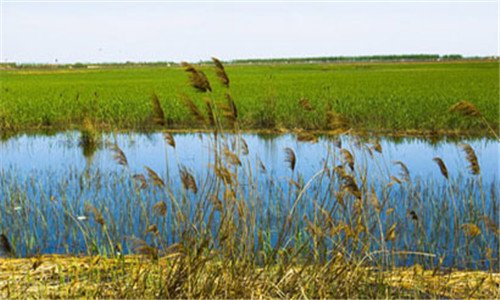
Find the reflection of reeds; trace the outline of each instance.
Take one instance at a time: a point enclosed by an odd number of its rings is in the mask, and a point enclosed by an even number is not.
[[[296,161],[296,157],[294,152],[290,147],[289,149],[288,147],[284,149],[286,154],[285,161],[288,165],[288,166],[293,172],[295,169]]]

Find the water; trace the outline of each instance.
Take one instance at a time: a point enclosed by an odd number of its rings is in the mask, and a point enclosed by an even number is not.
[[[461,173],[469,165],[459,144],[469,143],[477,155],[483,179],[487,183],[498,183],[499,165],[499,143],[493,140],[484,139],[451,141],[443,140],[433,145],[424,139],[414,138],[402,138],[398,139],[382,138],[379,141],[392,173],[398,173],[398,166],[390,164],[394,161],[403,161],[409,169],[412,178],[424,178],[439,181],[443,180],[438,167],[431,160],[437,156],[443,159],[451,176]],[[50,136],[38,135],[31,136],[23,135],[8,140],[0,144],[1,164],[2,169],[14,168],[25,174],[35,171],[64,171],[70,168],[80,169],[87,168],[113,170],[120,169],[109,152],[104,149],[99,149],[90,157],[85,157],[79,143],[79,132],[66,132]],[[298,156],[296,168],[307,178],[323,168],[321,159],[326,158],[328,151],[328,139],[322,138],[317,144],[298,142],[294,134],[272,135],[244,134],[244,138],[247,142],[251,159],[258,157],[270,172],[278,176],[287,176],[284,147],[290,147]],[[142,172],[145,165],[160,173],[166,172],[165,151],[171,147],[165,145],[162,134],[154,133],[152,134],[132,134],[104,135],[104,140],[116,142],[125,153],[133,172]],[[178,158],[187,166],[194,169],[205,167],[209,153],[208,135],[194,134],[175,134],[174,138],[178,149]],[[356,145],[346,137],[342,137],[342,146],[352,152],[356,152]],[[175,157],[169,156],[169,164],[175,164]]]
[[[20,256],[51,252],[86,252],[90,246],[99,252],[99,246],[82,242],[82,228],[89,231],[88,239],[106,244],[107,237],[99,229],[84,203],[92,203],[109,221],[108,230],[113,239],[125,243],[125,237],[132,235],[150,239],[144,232],[144,216],[139,212],[143,209],[151,212],[153,204],[169,198],[157,188],[148,188],[140,192],[145,208],[139,206],[135,200],[132,174],[146,174],[145,166],[155,171],[164,181],[181,190],[178,168],[178,161],[193,175],[200,189],[205,188],[212,154],[213,138],[207,134],[174,134],[176,150],[166,144],[161,133],[104,134],[102,140],[115,143],[122,149],[128,161],[128,169],[121,166],[113,159],[113,153],[102,144],[96,149],[84,148],[79,144],[79,132],[65,132],[49,136],[37,135],[21,135],[0,143],[1,165],[0,186],[2,225],[2,231],[9,232],[17,244],[17,251]],[[401,250],[424,251],[446,256],[443,264],[452,264],[450,249],[457,245],[462,248],[453,263],[457,266],[486,268],[485,247],[497,249],[498,235],[487,233],[484,222],[479,221],[485,212],[498,227],[499,143],[486,139],[452,141],[446,139],[433,144],[424,139],[410,138],[398,139],[378,138],[383,153],[378,153],[372,147],[375,141],[356,137],[340,137],[341,146],[353,154],[355,162],[353,176],[359,182],[362,177],[366,177],[366,185],[381,196],[391,185],[387,206],[394,209],[394,214],[380,214],[384,229],[394,223],[398,224],[398,239],[392,243]],[[317,173],[309,189],[305,190],[303,203],[299,205],[301,214],[312,215],[319,195],[328,195],[328,178],[320,174],[325,167],[325,159],[330,169],[342,163],[341,153],[331,138],[322,136],[316,144],[298,142],[294,134],[276,135],[243,134],[249,150],[248,155],[240,155],[243,165],[251,174],[240,172],[238,178],[244,183],[251,178],[260,185],[259,191],[264,206],[256,214],[272,214],[278,224],[281,219],[278,207],[284,206],[276,201],[286,201],[296,190],[287,178],[292,178],[301,189]],[[461,224],[474,223],[481,229],[482,237],[473,239],[472,244],[462,232],[458,238],[451,237],[453,229],[450,189],[457,203]],[[467,170],[468,163],[459,143],[469,143],[477,155],[482,177],[472,175]],[[432,158],[441,156],[447,167],[450,178],[450,187]],[[406,183],[394,183],[403,178],[400,166],[393,161],[402,161],[407,166],[412,186]],[[286,156],[285,147],[291,148],[297,157],[293,173],[285,161]],[[424,235],[408,218],[409,211],[415,212],[424,224]],[[418,257],[404,257],[402,264],[413,264]],[[168,220],[159,226],[162,232],[171,226]],[[200,200],[190,193],[193,204]],[[266,174],[262,173],[259,161],[265,166]],[[332,199],[325,207],[335,208]],[[227,148],[232,149],[231,139],[229,135]],[[105,245],[105,251],[110,251],[113,245]],[[250,189],[243,183],[242,192]],[[194,206],[187,205],[186,209],[195,210]],[[415,206],[413,198],[422,203]],[[417,192],[418,197],[413,196],[412,188]],[[346,216],[331,214],[340,219]],[[159,217],[152,217],[153,221],[159,221]],[[381,234],[374,228],[374,235]]]

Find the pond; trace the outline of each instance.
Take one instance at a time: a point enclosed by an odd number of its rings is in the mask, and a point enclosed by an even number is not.
[[[1,165],[0,176],[1,230],[9,236],[18,256],[29,256],[41,253],[112,253],[118,243],[127,254],[133,250],[127,242],[127,237],[137,237],[158,247],[179,241],[181,224],[176,221],[176,209],[184,211],[185,221],[203,225],[214,220],[210,228],[214,233],[225,209],[215,209],[217,203],[224,203],[230,190],[242,202],[253,222],[251,233],[266,232],[270,247],[280,243],[281,231],[289,215],[293,215],[293,230],[286,231],[287,245],[297,245],[313,236],[311,221],[324,225],[322,237],[327,249],[350,238],[349,251],[362,251],[356,244],[366,245],[374,253],[392,250],[398,265],[434,264],[442,257],[444,266],[486,268],[492,265],[498,266],[498,252],[486,250],[498,247],[499,143],[488,139],[431,141],[424,139],[345,136],[321,136],[316,143],[298,141],[296,134],[251,134],[216,136],[205,133],[172,133],[175,149],[166,141],[162,133],[103,133],[95,146],[82,144],[79,132],[71,131],[48,135],[18,135],[0,143]],[[462,143],[470,144],[477,158],[480,175],[472,174]],[[154,223],[165,241],[161,244],[147,230]],[[126,165],[118,163],[111,144],[118,146],[126,160]],[[434,160],[435,156],[441,158],[447,170],[448,179]],[[159,201],[168,204],[164,215],[156,213]],[[364,238],[356,240],[349,236],[353,231]],[[354,225],[361,215],[364,226]],[[432,258],[415,254],[420,252],[432,254]],[[358,205],[363,207],[363,213],[357,215]],[[185,183],[194,180],[196,189]],[[242,230],[240,223],[234,235]],[[199,214],[201,208],[208,212]]]

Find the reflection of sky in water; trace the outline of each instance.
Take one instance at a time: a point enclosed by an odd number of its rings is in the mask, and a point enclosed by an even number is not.
[[[141,223],[139,212],[129,219],[122,202],[114,200],[126,198],[122,193],[127,193],[127,182],[118,182],[115,189],[113,184],[123,167],[117,164],[111,151],[100,149],[90,158],[85,158],[78,142],[79,132],[67,132],[49,136],[19,136],[0,143],[1,170],[6,170],[6,188],[0,191],[0,200],[9,199],[11,181],[16,181],[27,194],[27,201],[41,201],[44,195],[61,194],[59,188],[64,187],[64,195],[78,204],[77,200],[98,202],[106,200],[107,207],[120,222],[120,235],[137,235]],[[464,200],[470,186],[464,184],[464,178],[475,178],[467,170],[468,163],[458,142],[445,141],[432,145],[423,139],[408,138],[398,140],[380,139],[383,155],[373,151],[373,158],[364,151],[358,150],[354,138],[343,137],[342,147],[350,150],[355,156],[357,175],[366,161],[369,185],[380,191],[380,183],[388,184],[389,179],[385,168],[386,164],[392,175],[397,176],[401,173],[400,167],[390,162],[401,161],[407,165],[413,183],[421,178],[434,194],[421,189],[422,195],[425,199],[423,211],[418,212],[425,221],[425,230],[429,235],[436,232],[433,224],[443,219],[439,232],[451,231],[450,212],[443,216],[442,207],[433,206],[441,199],[440,190],[447,185],[433,158],[439,155],[446,163],[452,184],[457,184],[456,194]],[[323,170],[323,160],[333,153],[340,154],[331,141],[322,137],[317,144],[297,142],[295,136],[290,134],[278,136],[260,136],[256,134],[244,134],[250,152],[247,157],[239,157],[245,165],[249,159],[255,176],[257,157],[262,161],[285,197],[277,196],[278,191],[268,198],[263,191],[264,210],[273,199],[284,200],[290,185],[287,180],[292,174],[285,161],[285,146],[293,149],[297,156],[296,172],[292,176],[297,181],[297,171],[306,183],[317,172]],[[173,149],[166,145],[161,133],[149,134],[105,134],[104,141],[117,142],[127,157],[132,173],[144,173],[146,165],[166,179],[166,153],[173,186],[180,187],[177,165]],[[176,150],[180,163],[194,171],[197,182],[201,183],[206,174],[208,161],[212,158],[209,148],[212,142],[211,135],[187,134],[175,134]],[[485,192],[493,182],[498,186],[499,143],[489,140],[462,140],[471,145],[476,152],[481,169]],[[396,212],[391,222],[385,214],[381,215],[384,229],[397,219],[402,235],[396,248],[414,247],[412,240],[413,229],[405,226],[406,214],[412,202],[399,200],[409,198],[395,185],[389,197]],[[69,169],[82,171],[86,168],[93,169],[89,174],[103,174],[99,179],[100,184],[91,186],[80,193],[78,181],[69,181],[69,186],[64,185]],[[498,194],[491,196],[486,192],[486,210],[493,220],[497,220],[492,199],[498,199]],[[451,246],[443,236],[436,238],[441,248],[431,250],[440,253],[448,253]],[[150,189],[144,191],[148,203],[156,203],[158,195]],[[471,192],[470,197],[480,207],[478,189]],[[458,201],[458,209],[463,212],[469,209],[468,202]],[[60,251],[49,238],[46,251]],[[2,207],[2,216],[9,216],[9,207]],[[12,220],[4,218],[0,224],[4,228]],[[66,241],[59,234],[54,237],[58,243]],[[314,188],[304,193],[314,199]],[[30,184],[29,177],[37,179],[34,188]],[[310,212],[311,206],[303,206],[304,213]],[[466,213],[462,222],[470,222]],[[83,213],[83,209],[76,207],[78,214]],[[450,255],[443,264],[450,264]],[[266,176],[262,176],[259,182],[264,183]],[[340,164],[337,159],[330,167]],[[379,165],[384,169],[383,174],[378,170]],[[480,251],[473,254],[477,260]],[[57,233],[66,232],[62,227]],[[445,198],[448,192],[445,188]]]
[[[14,138],[0,144],[1,164],[2,169],[13,168],[23,173],[35,170],[65,171],[68,167],[82,168],[90,164],[92,168],[109,169],[118,168],[109,151],[98,150],[91,159],[86,160],[78,143],[79,134],[75,131],[48,136],[22,136]],[[437,165],[431,160],[438,155],[443,159],[452,178],[465,171],[468,164],[458,142],[441,142],[436,145],[431,145],[423,139],[409,138],[395,143],[387,139],[380,140],[385,161],[394,176],[401,170],[391,161],[403,161],[407,166],[413,179],[420,178],[424,179],[443,180]],[[250,151],[249,157],[253,162],[257,156],[262,161],[270,173],[279,176],[289,176],[289,170],[286,166],[284,147],[291,147],[297,155],[296,169],[307,179],[322,168],[322,160],[328,155],[328,145],[334,146],[323,138],[316,144],[297,142],[294,135],[285,135],[263,138],[255,134],[244,134]],[[143,167],[148,166],[163,175],[166,169],[165,158],[165,145],[161,134],[136,134],[105,135],[105,140],[116,141],[125,153],[133,172],[143,172]],[[202,139],[199,134],[174,134],[178,156],[181,163],[195,170],[205,169],[209,155],[210,136],[204,134]],[[499,165],[499,143],[484,139],[477,140],[463,140],[472,146],[478,158],[483,178],[487,182],[498,181]],[[353,142],[343,138],[343,147],[358,153]],[[169,165],[174,167],[176,163],[170,146],[168,146]],[[376,167],[368,160],[368,170]],[[380,154],[373,152],[381,164]],[[358,165],[362,159],[358,157],[357,161]]]

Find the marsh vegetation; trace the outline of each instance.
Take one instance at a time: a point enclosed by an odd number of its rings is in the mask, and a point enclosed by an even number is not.
[[[442,112],[428,123],[419,121],[426,107],[418,104],[423,94],[406,97],[404,101],[387,101],[382,90],[396,92],[390,80],[392,69],[387,71],[379,99],[369,103],[386,103],[391,109],[380,107],[369,112],[361,101],[326,101],[326,96],[313,98],[292,92],[287,100],[278,100],[271,88],[267,101],[252,102],[253,97],[261,97],[262,85],[248,83],[245,98],[229,74],[220,61],[214,58],[216,80],[210,80],[199,66],[183,63],[192,91],[186,91],[175,101],[167,101],[163,84],[138,105],[136,101],[119,100],[121,111],[109,101],[102,105],[102,93],[93,91],[89,99],[83,92],[72,103],[74,110],[65,114],[55,108],[49,123],[61,116],[61,124],[79,124],[79,146],[87,160],[87,168],[69,168],[65,170],[22,173],[15,167],[1,166],[0,181],[2,228],[12,243],[12,255],[30,257],[31,267],[9,264],[10,268],[25,275],[4,279],[2,291],[6,297],[22,297],[26,291],[35,297],[140,298],[327,298],[498,297],[498,180],[496,171],[484,171],[488,165],[469,143],[458,143],[461,163],[453,164],[447,152],[420,163],[433,166],[439,177],[414,176],[406,162],[392,159],[377,136],[369,138],[351,135],[352,127],[382,129],[479,128],[496,137],[493,125],[498,119],[498,111],[482,110],[493,105],[490,100],[493,95],[491,78],[478,67],[476,76],[482,73],[486,89],[467,90],[479,99],[474,103],[450,96],[458,85],[442,92],[444,101],[428,100]],[[179,143],[179,137],[166,130],[162,134],[162,155],[165,166],[137,165],[140,160],[132,159],[117,133],[104,135],[97,128],[107,122],[114,125],[147,124],[153,128],[169,128],[181,121],[203,130],[195,168],[183,153],[193,151],[194,142]],[[258,149],[241,130],[247,126],[277,127],[282,126],[327,130],[327,136],[301,129],[291,136],[295,142],[324,149],[301,153],[292,144],[278,148],[281,171],[273,170]],[[358,80],[373,80],[373,72],[358,73],[355,66],[326,66],[344,70],[341,77],[334,71],[336,93],[364,93],[363,89],[342,90],[342,82],[353,72]],[[299,76],[297,69],[280,66],[286,70],[281,81],[304,91],[324,93],[321,80],[308,80],[306,90],[300,80],[290,80]],[[92,167],[92,159],[99,150],[114,160],[114,168]],[[397,75],[398,80],[428,80],[429,73],[424,76],[412,69]],[[13,128],[40,124],[22,118],[5,123]],[[464,277],[457,277],[457,270],[482,270]],[[66,259],[45,253],[68,254],[85,257]],[[310,75],[300,66],[300,74],[318,76],[316,65]],[[93,76],[110,70],[72,75]],[[146,82],[154,70],[143,70]],[[123,96],[135,85],[124,85]]]

